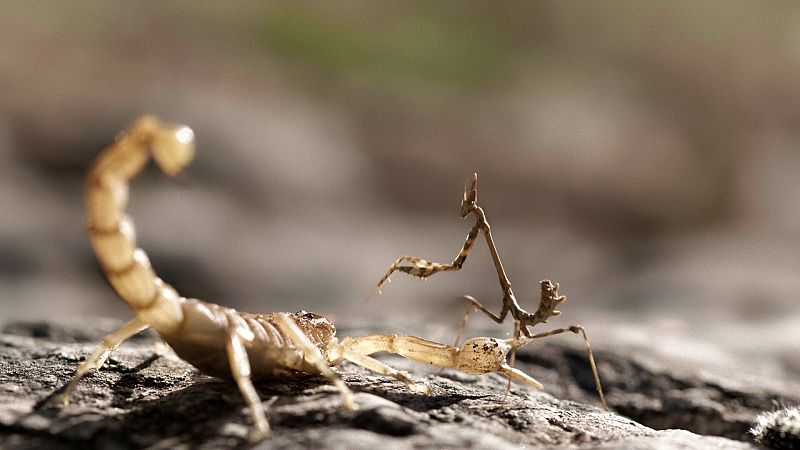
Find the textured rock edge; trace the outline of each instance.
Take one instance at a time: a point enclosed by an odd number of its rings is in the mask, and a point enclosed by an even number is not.
[[[751,444],[719,437],[703,436],[683,430],[658,431],[628,418],[591,406],[593,385],[585,379],[583,355],[576,348],[548,345],[530,353],[520,352],[519,367],[536,375],[560,398],[574,398],[579,401],[557,399],[550,394],[515,385],[503,404],[506,381],[497,375],[475,377],[448,370],[439,376],[397,356],[382,359],[431,386],[431,396],[410,393],[402,384],[348,364],[337,369],[354,392],[361,409],[353,412],[344,411],[336,391],[320,378],[307,376],[258,382],[260,398],[268,405],[273,436],[263,444],[273,447],[317,446],[327,448],[493,447],[525,445],[541,447],[590,448],[683,448],[687,447],[754,448]],[[48,445],[63,448],[165,448],[184,447],[207,448],[247,446],[250,417],[234,384],[203,376],[159,344],[158,338],[146,333],[130,340],[117,350],[101,371],[83,380],[71,404],[65,408],[41,407],[39,403],[67,381],[77,366],[112,325],[106,323],[80,330],[50,325],[17,323],[6,326],[0,337],[0,444],[5,448],[40,448]],[[654,406],[647,388],[644,393],[623,390],[617,377],[633,364],[624,365],[620,355],[600,354],[601,373],[606,376],[612,410],[622,405],[640,412]],[[646,376],[665,377],[640,366],[639,387],[645,386]]]

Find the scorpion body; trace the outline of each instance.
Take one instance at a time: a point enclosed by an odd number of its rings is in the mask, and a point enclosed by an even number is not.
[[[250,410],[255,427],[254,440],[269,435],[269,427],[263,406],[251,379],[299,373],[321,374],[337,387],[346,409],[356,409],[352,393],[331,367],[347,361],[401,381],[414,391],[428,393],[427,386],[414,383],[406,373],[398,371],[369,356],[377,352],[392,352],[422,363],[454,368],[472,374],[496,372],[538,388],[543,387],[537,381],[506,363],[506,355],[520,341],[480,337],[467,340],[461,348],[438,343],[414,336],[377,335],[337,340],[333,323],[323,317],[309,312],[258,314],[245,313],[205,301],[184,298],[156,275],[145,252],[137,246],[134,224],[125,212],[129,183],[152,158],[166,175],[175,175],[191,162],[194,155],[194,134],[189,127],[166,124],[152,116],[144,116],[119,136],[96,160],[87,177],[87,207],[90,241],[102,269],[115,291],[132,309],[137,317],[104,337],[96,351],[82,363],[59,397],[66,404],[82,376],[100,368],[113,351],[127,338],[148,327],[152,328],[173,348],[177,355],[207,375],[235,380]]]

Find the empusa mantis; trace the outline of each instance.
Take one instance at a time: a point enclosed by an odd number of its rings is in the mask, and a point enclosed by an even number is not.
[[[471,183],[465,182],[463,196],[460,209],[460,216],[465,220],[471,213],[477,220],[469,232],[459,253],[452,263],[438,263],[407,255],[398,258],[379,281],[376,287],[379,293],[384,283],[390,281],[390,276],[395,272],[403,272],[423,279],[440,272],[460,270],[478,238],[479,232],[483,233],[493,261],[503,293],[502,307],[499,314],[495,314],[471,296],[465,296],[469,303],[454,345],[457,346],[463,334],[470,312],[475,309],[483,312],[498,324],[502,324],[506,317],[511,314],[515,321],[514,344],[511,355],[511,363],[513,367],[516,348],[526,344],[535,339],[570,332],[583,335],[597,391],[604,408],[608,410],[590,343],[584,327],[577,325],[561,328],[538,334],[532,334],[528,327],[532,327],[540,323],[547,323],[550,317],[557,317],[562,313],[554,309],[567,298],[558,293],[559,285],[547,279],[540,281],[541,293],[539,306],[534,313],[529,313],[520,306],[511,288],[511,284],[504,269],[491,233],[491,228],[487,220],[485,211],[477,203],[477,176],[475,172]],[[525,335],[522,339],[518,336],[520,332]]]

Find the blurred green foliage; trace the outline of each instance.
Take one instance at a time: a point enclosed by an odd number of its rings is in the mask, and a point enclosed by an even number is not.
[[[510,48],[508,36],[491,21],[482,21],[478,14],[447,12],[419,8],[394,17],[387,17],[386,23],[379,27],[374,23],[361,23],[355,18],[345,19],[327,16],[298,7],[287,7],[269,14],[265,21],[262,35],[267,46],[274,51],[325,72],[329,76],[340,79],[357,79],[368,84],[395,90],[417,89],[424,86],[472,88],[487,86],[498,79],[506,70]]]

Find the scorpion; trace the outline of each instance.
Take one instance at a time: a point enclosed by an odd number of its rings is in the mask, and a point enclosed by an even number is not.
[[[442,344],[416,336],[402,335],[375,335],[337,339],[334,325],[323,316],[303,311],[292,313],[279,312],[262,314],[248,313],[197,299],[183,297],[172,287],[157,276],[145,252],[137,246],[135,226],[125,211],[131,182],[151,160],[168,176],[176,176],[191,162],[195,155],[194,133],[188,126],[167,123],[149,114],[137,120],[97,157],[89,171],[86,183],[86,197],[89,240],[103,273],[119,297],[127,303],[137,317],[105,336],[92,354],[80,364],[60,394],[52,397],[56,402],[66,405],[83,377],[99,369],[121,343],[135,334],[148,328],[155,330],[177,355],[206,375],[234,380],[250,412],[254,428],[249,435],[254,442],[267,437],[271,432],[265,409],[253,384],[253,380],[301,374],[320,375],[332,383],[340,395],[345,410],[357,409],[353,394],[332,367],[344,362],[349,362],[404,383],[412,392],[430,394],[428,385],[415,383],[407,373],[396,370],[369,355],[380,352],[394,353],[411,360],[444,368],[454,368],[468,374],[478,375],[495,372],[541,390],[541,383],[505,362],[508,352],[533,338],[505,339],[478,337],[467,340],[461,347]]]
[[[439,263],[412,256],[405,255],[396,259],[374,287],[380,295],[383,284],[391,282],[390,275],[399,272],[424,279],[437,273],[460,270],[482,231],[495,267],[503,295],[501,311],[497,314],[493,313],[472,296],[463,296],[469,303],[454,344],[456,348],[463,335],[470,313],[475,310],[481,311],[498,324],[502,324],[509,313],[515,320],[514,338],[518,340],[520,331],[525,337],[524,342],[568,332],[582,335],[585,345],[597,392],[604,409],[608,409],[590,343],[584,327],[580,325],[574,325],[537,334],[532,334],[528,327],[532,327],[540,323],[547,323],[550,317],[558,317],[562,313],[555,308],[567,299],[558,293],[559,285],[547,279],[540,281],[541,294],[539,306],[533,314],[525,310],[519,304],[511,288],[511,284],[506,274],[498,253],[484,209],[477,204],[477,173],[474,173],[471,183],[466,180],[460,208],[460,217],[465,220],[471,213],[477,220],[470,230],[460,251],[451,263]],[[514,359],[517,346],[512,349],[511,357],[512,367]]]

